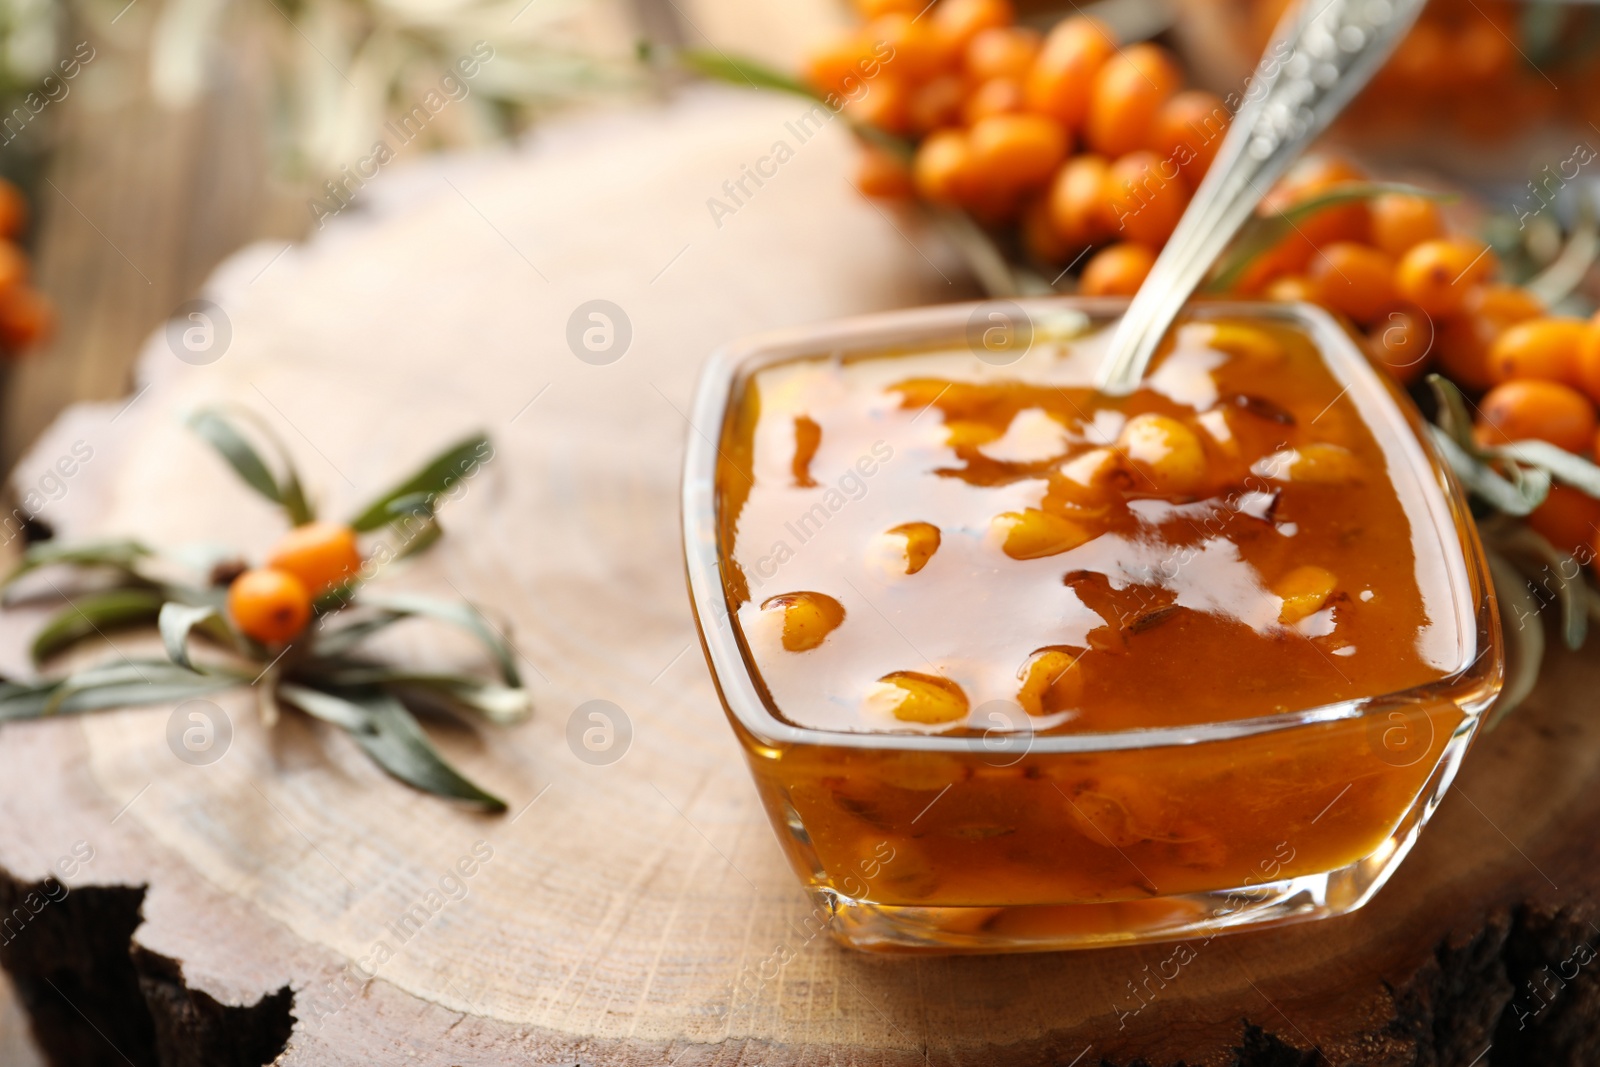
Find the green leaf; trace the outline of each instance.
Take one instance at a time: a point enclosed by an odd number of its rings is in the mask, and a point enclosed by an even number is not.
[[[507,808],[503,801],[472,783],[443,758],[406,707],[391,695],[375,688],[336,693],[285,684],[278,691],[285,700],[324,720],[344,727],[379,766],[401,781],[430,794],[472,802],[499,813]]]
[[[454,487],[460,479],[469,476],[479,465],[493,458],[492,444],[485,434],[477,433],[449,447],[428,461],[422,468],[369,503],[350,523],[356,531],[365,532],[387,525],[403,515],[415,513],[412,507],[398,512],[391,509],[391,505],[405,498],[419,496],[426,498],[430,515],[437,497]]]
[[[43,542],[29,547],[19,562],[3,580],[0,586],[9,586],[25,574],[48,565],[105,566],[131,572],[138,561],[153,554],[150,549],[135,540],[115,539],[103,541],[74,544],[58,544],[52,541]]]
[[[314,657],[328,658],[345,655],[367,638],[407,616],[401,613],[383,612],[340,627],[328,629],[318,629],[314,637],[312,651]]]
[[[149,623],[157,618],[164,598],[159,591],[139,588],[119,588],[81,595],[45,623],[34,637],[30,650],[33,662],[38,664],[83,639],[103,634],[105,630]]]
[[[1523,440],[1490,449],[1492,454],[1545,470],[1557,481],[1577,489],[1590,496],[1600,498],[1600,467],[1579,456],[1551,443],[1537,440]]]
[[[1472,422],[1463,393],[1451,380],[1435,373],[1429,373],[1426,380],[1438,403],[1437,422],[1463,450],[1475,454],[1479,451],[1472,433]]]
[[[678,53],[678,61],[685,69],[709,78],[740,86],[785,92],[821,102],[824,98],[796,78],[768,66],[760,61],[741,56],[733,56],[719,49],[685,49]]]
[[[190,670],[197,670],[189,658],[188,649],[188,639],[191,632],[196,626],[211,620],[221,620],[220,612],[212,605],[188,605],[170,601],[160,606],[159,629],[168,657],[176,664]]]
[[[411,671],[397,668],[363,666],[331,671],[320,676],[319,680],[338,688],[378,686],[401,690],[416,689],[443,699],[445,703],[477,713],[498,725],[514,725],[526,720],[532,709],[531,698],[526,689],[501,685],[461,674]]]
[[[1548,473],[1538,468],[1527,469],[1513,468],[1514,481],[1504,477],[1461,446],[1441,427],[1429,425],[1429,431],[1437,448],[1468,491],[1500,511],[1511,515],[1524,516],[1532,512],[1547,496],[1551,480]]]
[[[1538,618],[1540,607],[1536,599],[1528,592],[1524,578],[1519,571],[1500,555],[1491,551],[1486,553],[1500,605],[1502,629],[1511,653],[1505,683],[1499,697],[1489,713],[1484,728],[1491,731],[1531,693],[1538,680],[1545,649],[1544,630]]]
[[[515,662],[515,650],[489,623],[485,616],[470,603],[459,601],[445,601],[417,594],[389,594],[379,597],[365,596],[361,602],[364,606],[401,615],[429,617],[452,624],[468,631],[480,640],[494,657],[506,684],[520,688],[522,684]]]
[[[298,475],[286,451],[266,427],[257,423],[259,429],[278,448],[285,472],[280,482],[253,446],[229,419],[215,409],[202,409],[189,418],[190,427],[215,448],[247,485],[269,500],[283,507],[291,523],[298,526],[313,520],[314,514],[304,495]]]
[[[1524,560],[1531,565],[1523,571],[1530,584],[1536,584],[1555,597],[1561,607],[1563,640],[1569,649],[1575,651],[1581,648],[1586,638],[1588,620],[1586,586],[1582,565],[1573,557],[1564,555],[1540,534],[1524,524],[1518,523],[1495,535],[1492,540],[1494,549]]]
[[[248,680],[229,674],[198,675],[164,660],[136,659],[85,669],[62,679],[0,689],[0,721],[172,702],[230,688]]]
[[[1219,262],[1205,288],[1209,292],[1229,292],[1236,286],[1253,263],[1290,234],[1301,222],[1323,210],[1347,203],[1370,200],[1385,194],[1396,193],[1438,200],[1451,200],[1454,196],[1403,183],[1377,182],[1353,182],[1338,185],[1270,216],[1255,215],[1245,226],[1240,237]]]

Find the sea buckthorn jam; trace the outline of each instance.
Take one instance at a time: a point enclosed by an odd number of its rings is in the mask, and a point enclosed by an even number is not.
[[[734,715],[769,810],[801,875],[835,908],[835,932],[864,947],[1046,947],[1153,936],[1251,921],[1336,913],[1360,904],[1415,834],[1420,796],[1443,788],[1499,678],[1498,636],[1488,618],[1476,541],[1394,396],[1351,351],[1337,368],[1290,311],[1245,318],[1211,312],[1178,325],[1141,388],[1125,398],[1098,394],[1091,385],[1107,329],[1068,306],[1044,313],[994,347],[982,329],[939,343],[773,360],[733,380],[715,464],[715,540],[727,612],[750,678],[783,737],[765,737]],[[1206,915],[1191,895],[1246,887],[1232,914]],[[1294,911],[1280,896],[1302,877],[1322,876],[1319,900]]]

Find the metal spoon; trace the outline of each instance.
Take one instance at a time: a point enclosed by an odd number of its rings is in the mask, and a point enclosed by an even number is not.
[[[1377,71],[1415,21],[1427,0],[1302,0],[1284,20],[1245,91],[1243,101],[1209,171],[1116,330],[1097,378],[1101,391],[1120,396],[1135,390],[1168,328],[1218,256],[1246,222],[1264,195],[1312,140],[1327,127]]]

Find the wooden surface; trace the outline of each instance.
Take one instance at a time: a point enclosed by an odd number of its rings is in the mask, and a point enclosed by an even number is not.
[[[926,233],[859,200],[843,180],[851,148],[837,129],[813,140],[720,229],[704,200],[784,133],[794,101],[706,92],[661,113],[608,118],[550,132],[524,154],[454,159],[394,174],[377,212],[263,268],[278,248],[259,245],[226,264],[206,291],[232,319],[233,345],[210,366],[182,364],[158,336],[145,348],[138,403],[74,409],[18,468],[21,480],[82,439],[96,450],[53,512],[65,537],[128,532],[157,542],[222,540],[259,552],[281,528],[178,424],[181,411],[217,399],[249,405],[273,422],[334,514],[456,432],[482,425],[496,437],[497,457],[446,514],[446,540],[394,585],[480,600],[509,625],[524,656],[538,711],[526,727],[442,733],[450,754],[513,805],[502,818],[467,814],[388,781],[345,739],[292,715],[268,736],[243,700],[222,699],[235,733],[225,758],[205,768],[182,763],[166,745],[166,708],[6,726],[0,733],[0,902],[15,902],[82,842],[94,856],[63,881],[71,889],[0,952],[57,1063],[361,1065],[938,1063],[1135,1064],[1589,1064],[1600,1055],[1600,967],[1582,965],[1565,985],[1525,983],[1594,944],[1600,862],[1600,722],[1591,709],[1598,668],[1580,657],[1561,657],[1531,705],[1471,753],[1460,782],[1393,883],[1363,912],[1337,921],[1212,941],[1139,1011],[1133,990],[1173,952],[1166,946],[1038,956],[908,960],[861,957],[803,933],[809,905],[783,861],[708,680],[690,624],[676,528],[678,467],[691,382],[705,353],[731,336],[823,317],[961,296],[953,267]],[[634,326],[627,354],[607,367],[580,362],[564,341],[568,315],[595,297],[619,303]],[[607,767],[580,761],[565,739],[570,715],[592,698],[616,702],[634,727],[626,755]],[[463,663],[471,651],[424,630],[399,637],[394,656]],[[427,908],[428,892],[475,847],[481,858],[461,897]],[[17,671],[29,615],[0,616],[0,668]],[[402,943],[392,925],[421,902],[429,917]],[[777,958],[789,961],[753,989],[740,974]],[[134,652],[139,640],[116,634],[96,653]]]

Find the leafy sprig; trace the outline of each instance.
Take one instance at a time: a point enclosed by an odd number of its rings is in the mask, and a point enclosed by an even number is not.
[[[438,506],[494,454],[488,437],[476,433],[442,451],[409,476],[359,508],[347,524],[359,532],[396,531],[400,543],[372,553],[361,575],[315,599],[311,624],[283,650],[268,648],[243,633],[227,615],[225,584],[170,577],[182,564],[137,541],[116,539],[67,546],[48,542],[32,546],[0,585],[5,604],[15,602],[19,582],[45,567],[66,567],[100,576],[100,584],[73,597],[35,635],[30,652],[37,665],[108,629],[156,625],[168,658],[129,658],[31,682],[0,678],[0,721],[178,701],[238,688],[255,688],[266,725],[275,722],[280,706],[289,706],[347,731],[369,757],[392,776],[420,790],[502,812],[506,804],[452,767],[424,732],[417,714],[436,711],[477,716],[496,726],[517,723],[532,711],[510,642],[474,605],[408,593],[368,594],[367,585],[388,563],[427,549],[440,537]],[[281,508],[291,526],[313,521],[317,513],[287,452],[262,423],[247,415],[250,428],[273,445],[277,462],[268,463],[239,422],[220,410],[206,408],[188,421],[197,434],[214,448],[246,485]],[[423,672],[383,662],[365,651],[368,640],[406,618],[443,622],[474,636],[495,663],[497,680],[465,674]],[[203,641],[215,654],[197,658],[194,646]]]

